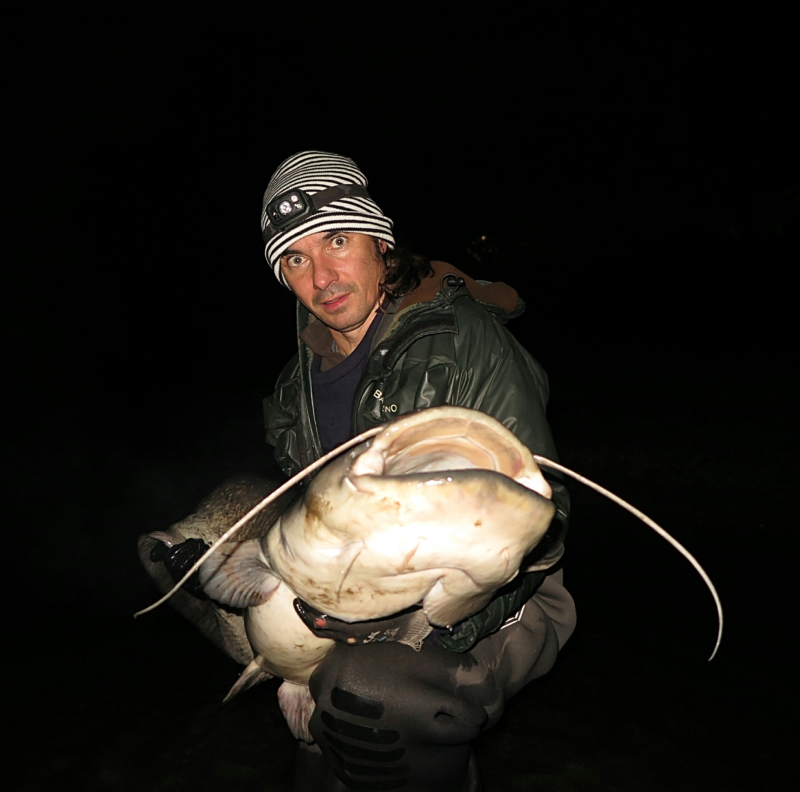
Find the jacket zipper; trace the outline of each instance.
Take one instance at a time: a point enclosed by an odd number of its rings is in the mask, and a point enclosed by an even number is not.
[[[431,302],[410,309],[390,334],[379,341],[374,351],[370,354],[365,367],[365,373],[356,389],[358,398],[354,398],[351,416],[351,436],[355,436],[359,431],[357,421],[361,406],[368,393],[368,389],[375,381],[372,376],[368,374],[370,360],[375,353],[385,345],[387,356],[390,348],[386,342],[394,336],[399,335],[410,323],[413,319],[420,315],[439,307]],[[416,341],[429,335],[435,334],[439,330],[433,329],[416,334],[400,349],[395,351],[395,359],[411,346]],[[380,411],[381,423],[387,423],[387,418],[385,412]]]

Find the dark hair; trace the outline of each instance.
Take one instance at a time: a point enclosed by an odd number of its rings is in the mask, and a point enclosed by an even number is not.
[[[382,256],[386,266],[386,273],[381,283],[381,291],[390,298],[399,298],[404,296],[420,286],[422,279],[429,276],[433,273],[433,269],[428,259],[412,252],[401,246],[397,246],[393,249],[388,249]],[[376,249],[380,255],[379,240],[374,239]]]

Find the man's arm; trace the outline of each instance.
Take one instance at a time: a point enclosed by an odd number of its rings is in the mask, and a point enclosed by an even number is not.
[[[459,334],[454,337],[454,351],[458,372],[458,383],[453,393],[453,404],[478,410],[493,416],[517,436],[533,453],[558,461],[558,456],[546,416],[546,407],[549,396],[549,383],[545,371],[505,328],[469,299],[457,301],[459,321]],[[546,476],[553,487],[553,498],[558,511],[557,518],[566,526],[569,510],[569,494],[560,475],[546,470]]]
[[[263,399],[264,424],[267,444],[274,446],[275,461],[287,477],[294,475],[303,467],[300,449],[300,387],[298,358],[296,354],[284,368],[277,381],[274,393]]]
[[[496,418],[517,436],[532,452],[557,461],[558,457],[545,412],[549,394],[548,378],[543,369],[503,326],[470,301],[461,299],[459,307],[459,333],[454,339],[459,381],[455,393],[456,405],[479,410]],[[541,585],[548,571],[537,571],[520,575],[497,593],[486,608],[463,622],[453,634],[440,637],[438,642],[452,651],[467,651],[482,638],[497,630],[509,617],[514,615]],[[559,559],[567,526],[569,510],[569,493],[560,476],[554,476],[547,470],[557,512],[548,535],[532,553],[535,560]]]

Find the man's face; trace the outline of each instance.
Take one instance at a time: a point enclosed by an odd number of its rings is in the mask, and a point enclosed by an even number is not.
[[[280,264],[286,282],[302,304],[333,331],[349,338],[361,338],[368,328],[367,320],[372,317],[380,301],[380,284],[385,272],[384,262],[378,251],[385,252],[386,243],[378,239],[378,250],[371,236],[352,232],[322,232],[304,237],[294,244],[281,257]]]

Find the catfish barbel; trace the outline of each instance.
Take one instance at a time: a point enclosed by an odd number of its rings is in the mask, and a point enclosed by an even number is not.
[[[612,494],[554,462],[535,456],[507,429],[491,416],[473,410],[447,406],[418,411],[371,431],[374,435],[327,463],[289,507],[271,502],[283,488],[246,513],[264,493],[263,486],[248,479],[222,487],[205,500],[198,512],[165,532],[155,532],[139,538],[140,559],[163,591],[173,584],[165,569],[150,558],[159,541],[170,547],[191,538],[216,543],[187,573],[179,585],[199,566],[201,587],[210,600],[201,601],[182,591],[173,604],[229,655],[248,666],[226,698],[272,675],[285,680],[278,693],[282,710],[295,737],[311,741],[306,728],[314,705],[306,683],[334,642],[311,633],[295,611],[296,597],[325,614],[350,623],[384,618],[417,607],[411,622],[409,642],[437,627],[450,627],[483,609],[496,591],[522,572],[543,571],[558,562],[564,545],[542,543],[555,512],[550,486],[538,465],[556,468],[601,491],[636,514],[674,546],[694,565],[712,592],[719,615],[718,647],[722,628],[721,604],[711,581],[691,554],[651,520]],[[237,534],[224,530],[237,520]],[[248,516],[269,504],[272,509]]]

